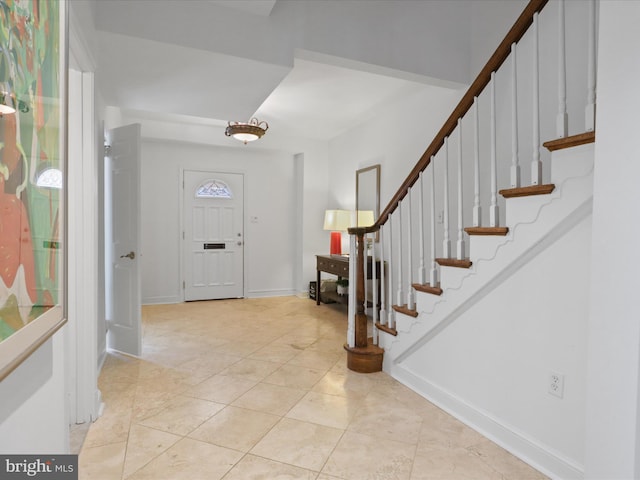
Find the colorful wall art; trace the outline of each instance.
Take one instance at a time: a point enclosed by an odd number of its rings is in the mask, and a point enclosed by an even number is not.
[[[0,0],[0,377],[27,355],[58,328],[62,321],[63,274],[64,270],[63,256],[65,133],[66,101],[65,97],[66,65],[65,18],[66,2],[62,0]],[[16,348],[7,346],[16,336]],[[37,320],[44,317],[48,320],[39,325]]]

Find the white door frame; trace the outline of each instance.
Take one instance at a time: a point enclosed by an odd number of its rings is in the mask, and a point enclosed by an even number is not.
[[[75,80],[80,83],[81,89],[69,89],[70,101],[75,103],[74,121],[69,123],[69,132],[73,131],[74,138],[81,139],[81,145],[74,149],[70,145],[65,186],[68,190],[67,221],[72,218],[66,233],[67,250],[67,301],[66,312],[68,320],[65,338],[66,345],[65,362],[67,375],[66,390],[69,423],[83,423],[95,420],[99,415],[101,407],[101,395],[97,385],[98,371],[97,321],[98,317],[98,275],[101,270],[98,263],[98,224],[99,218],[97,193],[98,177],[98,152],[96,138],[95,82],[94,77],[95,64],[81,35],[79,25],[74,15],[70,15],[69,41],[70,45],[70,64],[74,69]]]
[[[185,230],[184,199],[184,179],[185,171],[199,171],[213,174],[218,173],[243,175],[243,220],[242,220],[244,243],[242,252],[243,256],[243,297],[247,298],[248,269],[246,260],[248,251],[247,232],[247,217],[246,213],[247,209],[247,194],[248,176],[246,172],[241,170],[230,170],[223,168],[218,168],[214,169],[208,168],[202,168],[197,165],[192,166],[181,166],[180,170],[179,185],[179,200],[180,230],[179,277],[180,300],[185,303],[185,290],[183,287],[185,279],[185,262],[184,258],[185,242],[184,234]]]

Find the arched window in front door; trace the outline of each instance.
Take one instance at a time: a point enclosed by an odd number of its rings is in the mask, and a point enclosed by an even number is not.
[[[227,199],[233,198],[231,190],[227,184],[221,180],[211,179],[213,180],[208,180],[202,183],[196,188],[195,195],[196,198],[204,198]]]

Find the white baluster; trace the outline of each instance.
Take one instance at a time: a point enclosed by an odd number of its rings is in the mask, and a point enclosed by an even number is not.
[[[449,231],[449,198],[448,175],[448,137],[445,137],[444,144],[444,148],[445,152],[443,164],[444,166],[444,177],[443,181],[444,191],[443,228],[444,237],[443,242],[443,258],[450,258],[451,254],[451,245]]]
[[[559,85],[558,102],[559,100],[556,127],[556,133],[558,138],[565,138],[568,134],[567,94],[566,91],[566,55],[565,32],[565,5],[564,0],[559,0],[558,5],[559,10],[558,17],[559,37],[558,46],[559,50],[558,59],[558,81]]]
[[[362,240],[364,243],[364,257],[363,261],[364,265],[364,284],[363,288],[364,292],[364,311],[366,316],[368,313],[368,300],[367,302],[369,291],[368,293],[369,288],[368,283],[368,257],[369,253],[368,248],[368,238],[367,234],[363,234]]]
[[[531,185],[538,185],[541,183],[542,169],[542,164],[540,160],[540,132],[539,109],[539,42],[538,13],[535,13],[533,17],[533,107],[533,157],[531,165]]]
[[[355,348],[355,325],[356,303],[356,281],[351,281],[349,285],[348,312],[347,342],[350,348]],[[357,259],[356,239],[355,235],[350,235],[349,254],[350,259]],[[356,267],[357,261],[349,261],[349,279],[356,279]],[[317,289],[317,295],[320,295],[320,287],[318,284]]]
[[[464,224],[463,213],[463,189],[462,160],[462,120],[458,119],[457,126],[458,124],[458,156],[457,160],[458,178],[458,217],[457,250],[457,258],[461,260],[465,258]]]
[[[418,211],[419,219],[419,242],[420,262],[418,275],[420,284],[423,285],[426,283],[425,252],[424,223],[424,214],[423,210],[424,198],[423,171],[421,171],[419,175],[419,207]]]
[[[589,14],[588,37],[588,62],[587,85],[588,90],[587,97],[587,105],[585,111],[585,123],[586,131],[591,131],[595,130],[596,91],[596,37],[595,33],[596,29],[596,4],[595,0],[589,0]]]
[[[374,324],[379,321],[378,314],[378,285],[379,281],[378,276],[378,270],[376,267],[376,247],[375,249],[376,234],[372,232],[371,237],[371,295],[373,299],[373,311],[372,315]]]
[[[392,214],[389,214],[387,221],[389,228],[389,258],[388,262],[389,270],[389,290],[387,316],[387,323],[390,328],[394,328],[395,324],[395,320],[392,307],[393,279],[393,267],[395,263],[393,256],[393,231]]]
[[[479,127],[478,104],[478,98],[474,96],[474,173],[474,197],[473,220],[473,226],[477,227],[481,226],[481,216],[480,193],[480,164],[479,141]]]
[[[372,261],[371,268],[371,275],[372,279],[371,283],[372,297],[372,322],[373,326],[372,330],[373,344],[378,346],[378,331],[375,324],[378,322],[378,284],[376,264],[375,241],[375,234],[370,234],[370,239],[372,245],[371,252]]]
[[[398,255],[398,259],[397,257],[398,265],[397,269],[398,273],[397,294],[396,297],[397,305],[400,306],[404,305],[403,301],[402,282],[402,266],[403,262],[402,253],[402,205],[400,202],[397,209],[398,223],[398,249],[397,247]]]
[[[436,217],[435,198],[436,200],[435,191],[435,156],[432,155],[430,161],[431,179],[430,198],[431,208],[430,231],[430,235],[431,239],[430,243],[431,255],[430,286],[436,287],[438,283],[438,272],[436,258]]]
[[[415,305],[413,286],[413,280],[412,273],[413,269],[412,250],[412,223],[411,206],[412,202],[411,195],[411,189],[409,186],[406,198],[407,202],[407,230],[408,242],[407,240],[408,251],[407,280],[408,278],[407,297],[407,308],[413,309]]]
[[[385,258],[386,258],[384,246],[385,246],[384,239],[384,233],[386,230],[385,226],[381,226],[379,233],[380,262],[380,306],[381,304],[379,315],[381,325],[387,325],[386,296],[387,283],[386,282],[387,278],[385,270]]]
[[[512,154],[511,177],[511,187],[516,188],[520,187],[520,170],[518,154],[518,127],[517,92],[517,63],[516,44],[515,42],[511,44],[512,67],[512,132]]]
[[[497,202],[497,164],[496,141],[496,109],[495,86],[495,72],[491,72],[491,112],[490,125],[491,129],[490,140],[490,150],[491,182],[490,189],[491,187],[490,209],[489,213],[490,219],[490,226],[494,227],[498,226],[499,220],[499,208]]]

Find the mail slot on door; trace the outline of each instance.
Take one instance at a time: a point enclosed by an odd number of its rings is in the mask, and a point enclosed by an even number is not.
[[[226,244],[224,243],[206,243],[204,244],[204,248],[205,250],[212,249],[224,249],[226,248]]]

